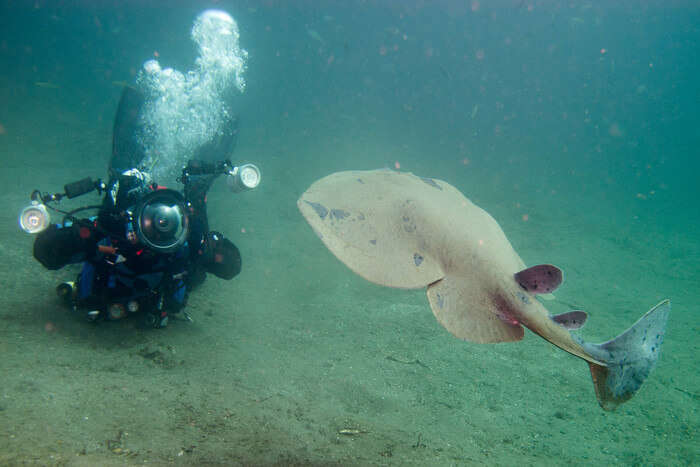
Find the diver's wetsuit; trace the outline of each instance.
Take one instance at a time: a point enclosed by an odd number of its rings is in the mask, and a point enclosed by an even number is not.
[[[105,202],[97,217],[63,225],[53,224],[37,236],[34,245],[34,257],[48,269],[59,269],[70,263],[84,263],[79,277],[76,303],[78,307],[88,309],[102,309],[114,300],[143,297],[151,293],[162,295],[164,309],[175,313],[184,307],[188,293],[205,280],[207,271],[228,281],[241,271],[241,260],[239,251],[233,243],[218,232],[209,231],[206,210],[206,192],[215,177],[209,175],[191,176],[185,188],[190,229],[186,242],[174,251],[165,253],[152,251],[140,244],[135,244],[127,239],[128,226],[122,209],[107,206],[109,202]]]
[[[151,293],[162,298],[160,305],[171,311],[178,311],[185,305],[187,293],[204,281],[207,272],[227,280],[236,276],[241,270],[240,253],[234,244],[220,233],[209,230],[206,207],[206,194],[217,175],[212,172],[212,163],[202,159],[227,159],[236,144],[237,121],[234,117],[223,132],[196,152],[197,159],[189,161],[182,178],[189,228],[187,239],[180,247],[167,253],[152,251],[130,238],[127,210],[133,212],[141,198],[159,187],[125,174],[143,160],[143,150],[134,137],[138,127],[138,116],[143,103],[142,94],[127,86],[120,101],[114,127],[113,151],[109,168],[110,180],[102,205],[96,217],[62,224],[53,224],[37,236],[34,245],[34,257],[47,268],[54,270],[72,263],[84,263],[79,276],[76,305],[82,308],[104,309],[112,301]]]

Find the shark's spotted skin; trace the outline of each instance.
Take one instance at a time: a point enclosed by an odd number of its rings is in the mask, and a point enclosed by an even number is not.
[[[568,331],[582,326],[586,315],[579,310],[552,317],[534,295],[551,293],[562,281],[562,273],[556,266],[544,264],[526,268],[498,224],[487,212],[475,205],[454,187],[443,181],[389,170],[337,172],[316,182],[298,199],[299,209],[327,247],[352,270],[369,281],[382,285],[401,288],[426,288],[431,308],[438,321],[452,334],[462,339],[482,343],[516,341],[523,338],[523,325],[560,348],[589,362],[599,402],[606,409],[611,409],[630,398],[648,375],[657,360],[670,305],[667,300],[655,307],[627,331],[615,339],[599,345],[587,343]]]

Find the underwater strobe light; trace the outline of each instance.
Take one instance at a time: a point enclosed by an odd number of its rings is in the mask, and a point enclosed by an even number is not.
[[[95,182],[89,177],[86,178],[64,185],[64,192],[51,194],[47,193],[41,194],[40,190],[35,190],[30,194],[31,204],[22,210],[19,217],[19,223],[21,228],[26,232],[32,234],[36,234],[41,232],[50,226],[50,216],[46,205],[52,202],[58,202],[65,197],[71,199],[96,190],[101,194],[106,189],[106,185],[98,178]],[[78,210],[89,209],[90,207],[78,209]]]
[[[228,173],[227,180],[227,185],[229,186],[230,190],[236,193],[253,189],[259,185],[261,180],[261,173],[258,167],[253,164],[243,164],[243,165],[235,167]]]
[[[50,223],[50,215],[45,205],[38,200],[34,199],[31,204],[23,209],[19,217],[19,223],[21,228],[26,232],[32,234],[40,233],[48,227]]]

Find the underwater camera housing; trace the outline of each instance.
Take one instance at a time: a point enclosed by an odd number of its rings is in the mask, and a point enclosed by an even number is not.
[[[153,251],[161,253],[171,252],[183,245],[189,232],[189,221],[186,211],[184,198],[179,192],[169,189],[160,189],[147,194],[138,205],[134,217],[136,234],[140,242]]]
[[[95,182],[89,177],[64,185],[64,192],[52,194],[47,193],[43,194],[38,190],[34,190],[30,196],[31,200],[31,204],[23,209],[19,216],[19,226],[26,232],[32,234],[38,234],[50,226],[50,214],[47,207],[48,203],[60,201],[64,197],[71,199],[96,190],[101,194],[106,189],[106,185],[98,178]]]

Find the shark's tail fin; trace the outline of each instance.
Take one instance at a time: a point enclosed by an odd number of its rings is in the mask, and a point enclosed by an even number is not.
[[[601,344],[584,344],[585,349],[595,358],[600,361],[606,363],[606,367],[595,363],[589,363],[596,394],[601,407],[606,410],[613,410],[620,404],[630,399],[640,387],[655,365],[659,357],[667,320],[671,308],[669,300],[664,300],[650,310],[632,326],[614,339]]]

